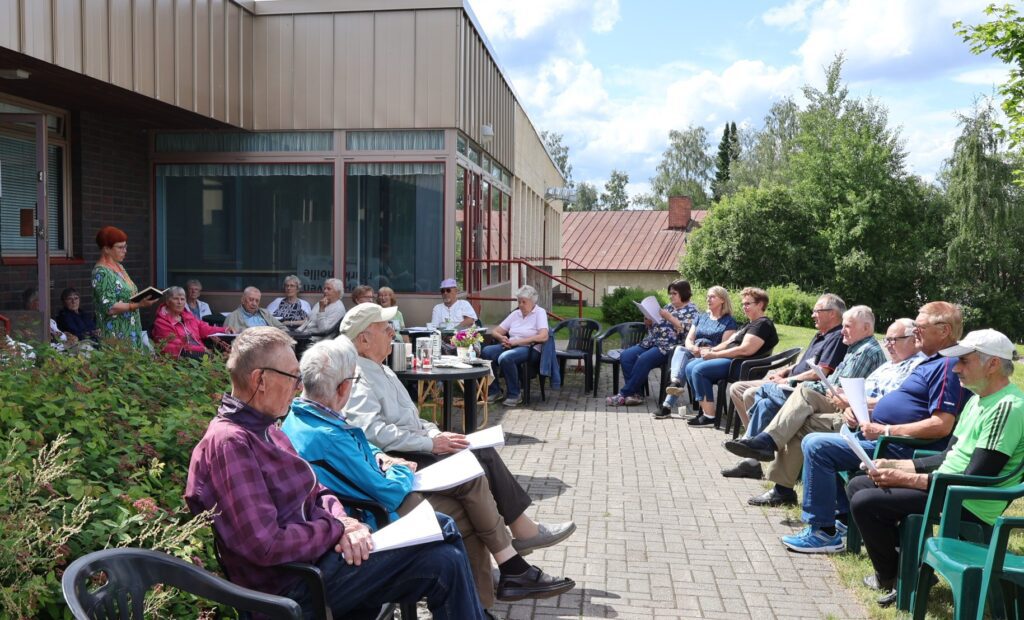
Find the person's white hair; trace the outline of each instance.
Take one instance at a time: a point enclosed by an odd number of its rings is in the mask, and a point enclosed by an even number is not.
[[[871,308],[865,305],[856,305],[845,311],[843,314],[844,319],[849,318],[870,325],[872,331],[874,330],[875,320],[875,316]]]
[[[291,283],[293,283],[301,290],[302,286],[302,282],[300,278],[296,275],[292,274],[285,277],[283,281],[284,285]]]
[[[243,296],[247,295],[251,293],[256,293],[261,295],[261,290],[254,286],[249,286],[245,288],[244,287],[243,292],[242,291]]]
[[[185,291],[182,287],[178,286],[172,286],[166,289],[162,297],[162,301],[166,303],[174,296],[178,294],[186,295]]]
[[[328,283],[332,284],[335,289],[342,293],[344,292],[344,285],[341,279],[335,278],[330,278],[325,280],[324,285],[326,286]]]
[[[300,364],[300,373],[303,384],[303,394],[314,400],[322,401],[329,399],[343,381],[353,377],[358,356],[352,342],[346,336],[339,336],[334,339],[323,340],[313,345],[304,352]]]
[[[515,295],[517,299],[521,298],[525,298],[529,299],[533,302],[536,303],[539,297],[538,292],[533,286],[529,285],[522,285],[518,290]]]
[[[274,357],[282,347],[293,348],[297,342],[284,332],[274,327],[264,326],[248,328],[237,337],[232,344],[231,351],[226,365],[233,385],[242,388],[249,388],[249,376],[253,370],[267,365]]]
[[[910,335],[915,328],[915,324],[913,319],[907,318],[899,318],[894,321],[893,324],[897,324],[903,327],[903,336]]]

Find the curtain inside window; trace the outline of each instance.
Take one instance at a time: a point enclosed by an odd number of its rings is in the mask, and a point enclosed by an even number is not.
[[[160,152],[316,152],[333,150],[333,132],[270,132],[250,133],[209,132],[205,133],[158,133],[155,139],[155,151]]]
[[[333,164],[169,164],[157,166],[157,177],[251,177],[274,176],[333,176]]]
[[[349,131],[346,135],[346,149],[351,150],[444,150],[444,132],[439,130],[431,130],[429,131]]]

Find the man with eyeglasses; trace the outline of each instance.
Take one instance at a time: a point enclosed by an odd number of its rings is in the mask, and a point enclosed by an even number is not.
[[[236,584],[263,592],[288,597],[299,602],[307,616],[312,614],[311,594],[300,578],[278,567],[289,562],[315,563],[322,572],[327,602],[334,616],[365,615],[392,601],[426,599],[435,618],[482,618],[464,548],[456,526],[448,516],[437,515],[445,536],[442,542],[370,554],[373,546],[368,527],[347,515],[341,502],[319,483],[309,464],[297,455],[286,435],[274,424],[285,416],[301,382],[300,367],[292,349],[296,342],[285,333],[272,327],[251,327],[235,340],[227,365],[231,380],[231,393],[223,395],[220,408],[192,453],[184,499],[193,513],[212,511],[224,570]]]
[[[918,365],[898,388],[880,398],[871,413],[871,420],[859,428],[856,438],[866,453],[873,454],[879,436],[904,436],[932,441],[922,447],[896,443],[888,446],[888,456],[908,460],[916,449],[945,450],[957,419],[971,393],[961,384],[953,370],[957,360],[940,355],[941,350],[954,346],[962,335],[962,312],[958,306],[939,300],[922,306],[915,321],[914,335],[920,349],[927,358]],[[845,549],[842,521],[836,518],[849,512],[846,497],[837,482],[837,472],[857,469],[861,461],[837,432],[814,432],[805,436],[800,446],[803,454],[803,477],[802,520],[808,524],[801,532],[782,537],[782,543],[791,550],[802,553],[835,553]],[[852,429],[857,427],[856,417],[848,411],[844,413],[846,425]]]
[[[495,590],[491,576],[491,556],[498,565],[500,576],[497,588],[497,599],[548,598],[571,590],[575,585],[571,579],[550,577],[539,568],[528,565],[512,546],[512,538],[498,512],[486,478],[480,477],[450,489],[422,494],[412,492],[417,463],[389,456],[370,444],[362,430],[350,424],[343,410],[353,388],[363,378],[356,374],[357,351],[346,336],[318,343],[304,353],[300,366],[304,393],[292,402],[291,413],[281,427],[300,455],[314,467],[318,477],[327,487],[341,496],[377,502],[391,513],[391,520],[408,513],[426,497],[434,508],[454,518],[464,539],[482,606],[486,609],[494,604]],[[380,526],[370,514],[362,520],[375,528]]]
[[[435,305],[432,311],[431,322],[440,328],[455,329],[460,329],[472,326],[478,317],[471,304],[463,299],[458,299],[459,290],[456,280],[450,278],[442,281],[440,285],[440,291],[442,298],[442,303]]]

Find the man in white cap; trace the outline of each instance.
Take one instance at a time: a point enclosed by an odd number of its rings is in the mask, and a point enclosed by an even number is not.
[[[340,333],[352,341],[358,354],[356,381],[344,411],[349,423],[363,429],[367,439],[387,454],[414,462],[421,468],[469,447],[463,434],[442,431],[435,425],[420,418],[418,409],[402,383],[390,368],[383,362],[389,353],[394,332],[390,322],[397,308],[383,308],[377,304],[365,303],[356,306],[347,313],[340,327]],[[513,548],[522,556],[535,549],[554,545],[568,538],[577,528],[572,521],[556,524],[538,523],[527,516],[525,510],[533,502],[492,447],[473,451],[485,472],[499,513],[513,534]]]
[[[1014,369],[1014,346],[1006,336],[992,329],[973,331],[955,345],[938,351],[940,355],[958,360],[953,370],[963,387],[974,392],[964,408],[947,449],[939,455],[917,459],[898,460],[880,459],[874,461],[878,470],[852,480],[847,489],[852,515],[861,533],[875,572],[864,579],[865,584],[884,592],[877,602],[883,606],[891,605],[896,599],[895,585],[899,561],[899,524],[907,515],[924,513],[932,472],[988,476],[1004,475],[1015,469],[1024,459],[1024,392],[1010,382]],[[1006,502],[991,500],[967,500],[963,506],[962,519],[992,525],[1006,507]],[[998,486],[1006,487],[1017,484],[1020,480],[1010,479]]]
[[[431,322],[440,328],[453,329],[460,329],[472,326],[478,317],[471,304],[463,299],[458,299],[458,285],[455,279],[448,278],[442,281],[440,285],[440,291],[442,298],[442,303],[436,305],[432,311]]]

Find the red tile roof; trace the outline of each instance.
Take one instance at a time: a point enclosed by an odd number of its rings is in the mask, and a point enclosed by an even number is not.
[[[678,271],[679,256],[685,253],[686,231],[668,229],[668,211],[637,210],[633,211],[597,211],[564,213],[562,220],[562,257],[572,259],[589,269],[603,271]],[[690,230],[706,216],[706,210],[692,210]],[[574,269],[571,263],[566,268]]]

